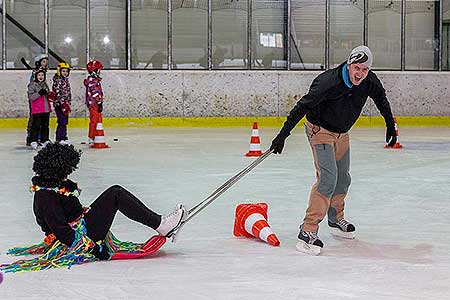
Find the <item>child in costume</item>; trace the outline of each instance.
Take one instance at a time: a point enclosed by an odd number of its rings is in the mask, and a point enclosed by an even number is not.
[[[63,144],[70,144],[67,135],[67,126],[69,118],[69,114],[71,111],[70,105],[71,103],[71,89],[69,80],[70,68],[70,64],[62,62],[57,65],[57,69],[56,73],[53,78],[52,89],[56,97],[54,103],[54,107],[57,118],[56,141]]]
[[[30,82],[34,80],[36,78],[34,77],[36,72],[41,69],[47,72],[48,66],[48,56],[45,54],[38,54],[34,59],[34,61],[35,65],[30,77]],[[29,118],[27,128],[27,135],[26,144],[27,146],[31,146],[31,134],[32,118],[33,116],[31,110],[31,105],[29,108]]]
[[[89,140],[89,145],[93,145],[95,136],[97,123],[102,123],[103,99],[104,97],[102,88],[101,83],[102,78],[100,77],[100,73],[103,68],[102,62],[95,60],[90,60],[87,65],[88,77],[84,80],[84,84],[86,87],[86,98],[85,102],[89,110],[90,119],[88,136]]]
[[[33,271],[57,267],[62,267],[97,260],[110,260],[116,247],[128,247],[130,251],[136,250],[133,243],[119,242],[109,231],[117,211],[121,212],[130,219],[148,226],[164,236],[177,228],[181,222],[187,218],[188,214],[183,205],[178,205],[175,211],[165,216],[160,215],[150,209],[131,193],[119,185],[114,185],[106,190],[88,207],[83,207],[78,198],[81,191],[76,183],[67,178],[76,169],[80,159],[81,151],[75,149],[73,145],[65,145],[58,143],[49,143],[34,156],[33,171],[37,174],[32,179],[32,185],[31,189],[34,193],[33,210],[38,224],[45,234],[44,243],[26,248],[16,248],[9,251],[12,255],[45,254],[37,258],[29,260],[22,260],[9,264],[0,265],[0,270],[9,272]]]
[[[40,142],[45,143],[49,142],[49,119],[51,108],[49,98],[55,98],[51,92],[49,95],[49,88],[46,82],[46,73],[44,69],[40,69],[35,72],[34,78],[28,85],[28,96],[30,103],[32,116],[31,121],[30,142],[32,149],[37,149],[38,145],[38,137],[40,137]]]

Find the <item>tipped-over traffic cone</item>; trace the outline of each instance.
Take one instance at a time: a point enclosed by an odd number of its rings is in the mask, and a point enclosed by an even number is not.
[[[386,143],[385,148],[403,148],[403,145],[400,144],[399,139],[399,134],[398,125],[396,119],[396,117],[394,117],[394,125],[396,133],[397,140],[395,144],[393,145],[395,146],[390,146],[387,144]]]
[[[105,143],[103,126],[102,123],[102,119],[100,118],[98,123],[96,125],[96,131],[94,139],[94,144],[90,147],[93,148],[101,149],[105,148],[109,148],[109,146]]]
[[[261,156],[262,154],[260,143],[260,139],[259,134],[257,122],[254,122],[253,125],[252,133],[250,142],[250,146],[249,150],[246,154],[246,156],[250,156],[252,157],[257,156]]]
[[[279,246],[280,242],[275,234],[274,234],[267,221],[267,213],[268,205],[265,203],[258,203],[254,204],[241,204],[236,207],[234,229],[233,233],[235,236],[256,237],[274,246]]]

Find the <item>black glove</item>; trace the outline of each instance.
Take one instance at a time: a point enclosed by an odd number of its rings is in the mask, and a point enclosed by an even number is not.
[[[103,104],[101,103],[96,104],[98,105],[98,111],[97,109],[98,113],[102,113],[103,109]]]
[[[395,127],[387,127],[386,132],[386,142],[388,145],[388,146],[392,147],[396,144],[397,140],[397,137]]]
[[[41,95],[47,95],[48,93],[49,92],[45,89],[41,89],[40,91],[39,89],[39,93],[38,91],[39,95],[43,96]]]
[[[279,134],[273,139],[271,146],[270,145],[270,150],[273,150],[273,153],[276,154],[281,154],[284,147],[286,137],[283,136]]]
[[[100,260],[108,260],[110,259],[110,255],[107,247],[103,244],[101,246],[97,244],[95,244],[94,249],[93,247],[92,253],[94,256]]]

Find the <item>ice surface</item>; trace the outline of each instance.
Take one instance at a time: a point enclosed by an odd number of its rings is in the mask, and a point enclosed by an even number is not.
[[[400,141],[405,147],[400,150],[384,150],[384,129],[353,129],[351,133],[351,164],[352,184],[346,204],[346,217],[357,226],[357,240],[343,240],[332,237],[326,223],[322,222],[319,234],[325,245],[321,256],[313,257],[295,251],[296,236],[306,208],[310,189],[315,177],[311,154],[303,130],[299,126],[288,139],[282,156],[272,155],[198,215],[184,227],[176,244],[168,243],[152,257],[140,260],[91,263],[66,269],[16,274],[7,273],[0,287],[0,299],[273,299],[450,299],[450,128],[400,128]],[[167,213],[180,201],[191,207],[205,198],[229,178],[251,163],[252,159],[243,156],[248,150],[251,128],[218,129],[106,129],[106,139],[111,149],[93,150],[79,143],[85,139],[86,130],[69,129],[70,138],[84,151],[80,168],[71,176],[83,189],[81,200],[86,206],[110,185],[119,184],[129,189],[151,208],[161,213]],[[43,237],[31,213],[32,196],[29,192],[33,151],[22,146],[25,139],[24,131],[1,130],[0,157],[2,165],[0,185],[0,262],[4,263],[15,260],[5,254],[10,247],[38,242]],[[282,244],[277,248],[254,239],[233,237],[234,209],[237,203],[262,202],[269,203],[269,222]],[[144,241],[155,232],[118,214],[111,229],[121,240]],[[267,148],[277,129],[260,130],[263,150]]]

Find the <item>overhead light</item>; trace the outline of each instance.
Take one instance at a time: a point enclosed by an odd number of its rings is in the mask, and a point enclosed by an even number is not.
[[[110,42],[110,38],[107,36],[106,35],[103,39],[103,43],[105,44],[109,44]]]
[[[68,36],[64,39],[65,43],[69,44],[74,40],[69,36]]]

